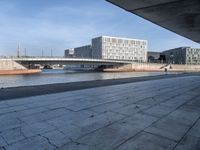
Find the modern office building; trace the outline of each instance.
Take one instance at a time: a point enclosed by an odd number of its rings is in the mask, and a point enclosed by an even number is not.
[[[85,45],[87,46],[76,47],[78,48],[73,48],[65,50],[65,57],[69,58],[73,58],[71,57],[76,58],[92,58],[92,52],[91,45]]]
[[[92,56],[92,50],[91,45],[86,45],[84,46],[79,47],[75,48],[74,49],[74,57],[79,58],[91,58]]]
[[[161,56],[161,52],[157,52],[149,51],[147,53],[147,58],[149,63],[156,63],[161,62],[160,57]]]
[[[200,49],[196,48],[186,47],[180,47],[178,48],[177,48],[169,50],[163,51],[164,56],[165,54],[166,61],[167,63],[178,64],[200,64]]]
[[[147,41],[145,40],[132,39],[115,37],[106,36],[102,36],[100,37],[94,38],[92,39],[92,43],[93,44],[80,47],[65,50],[65,57],[70,58],[74,57],[75,58],[88,58],[105,59],[122,60],[126,60],[138,62],[147,62]]]
[[[147,62],[147,41],[145,40],[132,39],[115,37],[106,36],[103,36],[99,37],[92,39],[92,56],[93,58],[104,59],[108,59],[125,60],[129,60],[139,62]]]
[[[74,56],[74,49],[72,48],[65,50],[65,57],[68,58],[73,58]]]

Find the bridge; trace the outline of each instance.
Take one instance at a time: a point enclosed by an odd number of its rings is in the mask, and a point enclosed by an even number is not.
[[[40,66],[50,67],[50,68],[55,65],[69,65],[69,67],[73,67],[73,66],[70,65],[75,65],[74,67],[78,67],[92,69],[100,69],[120,67],[125,65],[133,63],[133,61],[114,60],[99,59],[85,58],[72,58],[54,57],[26,57],[22,57],[18,58],[2,59],[0,59],[1,60],[3,60],[7,62],[10,61],[15,63],[16,65],[13,65],[11,62],[10,65],[15,66],[13,67],[14,69],[17,64],[17,66],[21,65],[20,66],[31,69],[32,68],[34,68],[39,65]],[[8,66],[7,64],[6,66]]]
[[[118,65],[129,64],[133,62],[131,61],[115,60],[98,59],[86,58],[55,58],[49,57],[51,58],[46,57],[48,58],[37,58],[34,57],[30,58],[12,58],[12,60],[21,64],[28,64],[26,63],[31,64],[92,64],[109,65]]]

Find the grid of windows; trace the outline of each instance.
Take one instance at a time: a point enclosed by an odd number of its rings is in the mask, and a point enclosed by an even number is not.
[[[129,60],[140,62],[146,62],[147,60],[147,41],[143,40],[131,39],[123,38],[111,37],[105,36],[101,36],[103,37],[100,37],[92,39],[92,50],[93,55],[92,55],[94,58],[107,59]]]
[[[197,49],[193,48],[187,48],[186,51],[186,63],[189,64],[200,64],[200,49],[195,48]]]
[[[147,41],[145,40],[130,39],[124,38],[111,37],[105,36],[101,36],[103,37],[99,37],[92,39],[92,45],[88,45],[76,48],[73,49],[73,54],[69,53],[71,49],[66,50],[65,53],[65,57],[69,57],[86,58],[108,59],[119,60],[129,60],[139,62],[146,62],[147,60]]]

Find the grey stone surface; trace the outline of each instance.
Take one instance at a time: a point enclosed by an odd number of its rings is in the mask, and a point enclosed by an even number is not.
[[[93,149],[101,149],[108,150],[113,149],[119,145],[121,143],[122,143],[129,138],[141,131],[142,130],[132,125],[125,122],[117,122],[104,128],[102,128],[94,132],[83,137],[78,140],[78,142],[83,143],[84,143],[93,147],[95,148]]]
[[[3,136],[0,136],[0,147],[6,146],[7,145],[6,141],[1,137]]]
[[[59,148],[57,149],[62,150],[101,150],[99,149],[95,149],[94,147],[86,145],[86,144],[72,142],[67,144],[66,144],[62,146]]]
[[[36,150],[43,150],[45,149],[52,150],[56,148],[55,146],[50,144],[47,139],[44,138],[40,136],[35,136],[37,137],[33,137],[22,140],[18,142],[5,147],[6,149],[7,150],[29,150],[27,149]]]
[[[152,116],[159,117],[164,117],[162,116],[166,115],[172,111],[176,109],[174,108],[169,106],[161,105],[158,105],[154,106],[142,112],[144,113]]]
[[[189,106],[185,105],[181,107],[170,114],[169,113],[169,117],[173,118],[173,119],[178,121],[179,123],[184,124],[189,126],[193,125],[200,116],[200,109],[199,107],[191,106]]]
[[[158,135],[175,141],[179,141],[189,129],[190,127],[190,126],[180,123],[179,120],[173,119],[175,118],[168,117],[164,118],[160,120],[151,126],[144,130],[150,133]]]
[[[17,142],[21,140],[25,139],[25,137],[21,129],[21,127],[17,127],[19,128],[10,129],[12,130],[7,130],[1,133],[0,134],[4,139],[5,139],[6,143],[11,144],[15,142]]]
[[[84,128],[90,131],[93,131],[103,127],[111,124],[124,118],[126,116],[116,113],[111,112],[107,112],[105,113],[104,113],[95,117],[91,117],[81,121],[75,122],[74,124],[79,127]]]
[[[199,97],[197,97],[195,98],[188,103],[190,105],[199,106],[200,108],[200,101]]]
[[[51,144],[52,146],[53,144],[56,148],[60,147],[65,144],[71,142],[71,140],[67,137],[66,136],[66,135],[61,132],[57,130],[53,130],[55,131],[52,131],[41,134],[41,136],[47,139]]]
[[[119,147],[118,146],[117,150],[168,150],[173,149],[173,148],[176,144],[175,142],[165,138],[151,134],[143,132],[142,133],[136,136],[130,140],[123,144]]]
[[[29,124],[31,124],[35,122],[38,122],[47,120],[61,116],[70,113],[70,111],[63,108],[58,108],[60,109],[48,110],[44,112],[35,113],[35,114],[23,117],[20,117],[20,120]]]
[[[58,128],[58,129],[61,133],[65,134],[66,137],[71,140],[74,141],[79,138],[83,136],[92,132],[92,129],[90,130],[84,128],[78,127],[74,125],[67,125],[63,126]]]
[[[126,123],[131,124],[132,128],[144,129],[145,128],[149,126],[153,123],[159,119],[160,118],[158,118],[144,114],[143,114],[137,113],[139,114],[136,114],[130,117],[126,118],[120,121],[123,123]]]
[[[200,83],[200,76],[193,76],[191,77],[184,77],[124,84],[120,85],[101,87],[68,92],[31,97],[0,102],[0,149],[41,149],[60,149],[75,150],[79,149],[83,150],[122,149],[137,149],[141,150],[146,149],[160,150],[167,149],[199,149],[200,127],[200,107],[199,103],[200,91],[199,87]]]
[[[4,131],[8,129],[12,129],[18,127],[22,126],[21,125],[21,123],[19,119],[15,119],[7,117],[8,118],[1,119],[0,122],[0,132]]]
[[[200,138],[200,120],[198,120],[195,124],[190,130],[188,133],[188,135],[193,136],[199,138]]]
[[[38,135],[46,132],[51,131],[56,129],[57,128],[53,126],[48,124],[49,123],[43,122],[38,122],[31,124],[22,126],[21,128],[21,132],[23,133],[25,137],[30,137]]]
[[[177,146],[175,149],[176,150],[199,150],[200,148],[200,138],[192,136],[185,136]]]
[[[148,107],[148,106],[137,104],[130,104],[132,105],[125,106],[114,110],[114,112],[115,112],[125,115],[129,116],[133,115],[138,112],[143,110]]]

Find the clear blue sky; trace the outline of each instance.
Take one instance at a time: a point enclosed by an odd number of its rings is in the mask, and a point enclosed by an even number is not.
[[[158,51],[181,46],[185,46],[200,47],[200,45],[169,31],[151,23],[145,20],[125,11],[103,0],[0,0],[0,55],[16,55],[17,42],[21,44],[21,49],[27,48],[28,55],[41,55],[41,49],[44,49],[44,55],[50,55],[50,50],[52,47],[54,55],[63,56],[64,50],[68,48],[89,44],[91,38],[98,36],[105,35],[144,39],[148,40],[149,44],[149,50]]]

